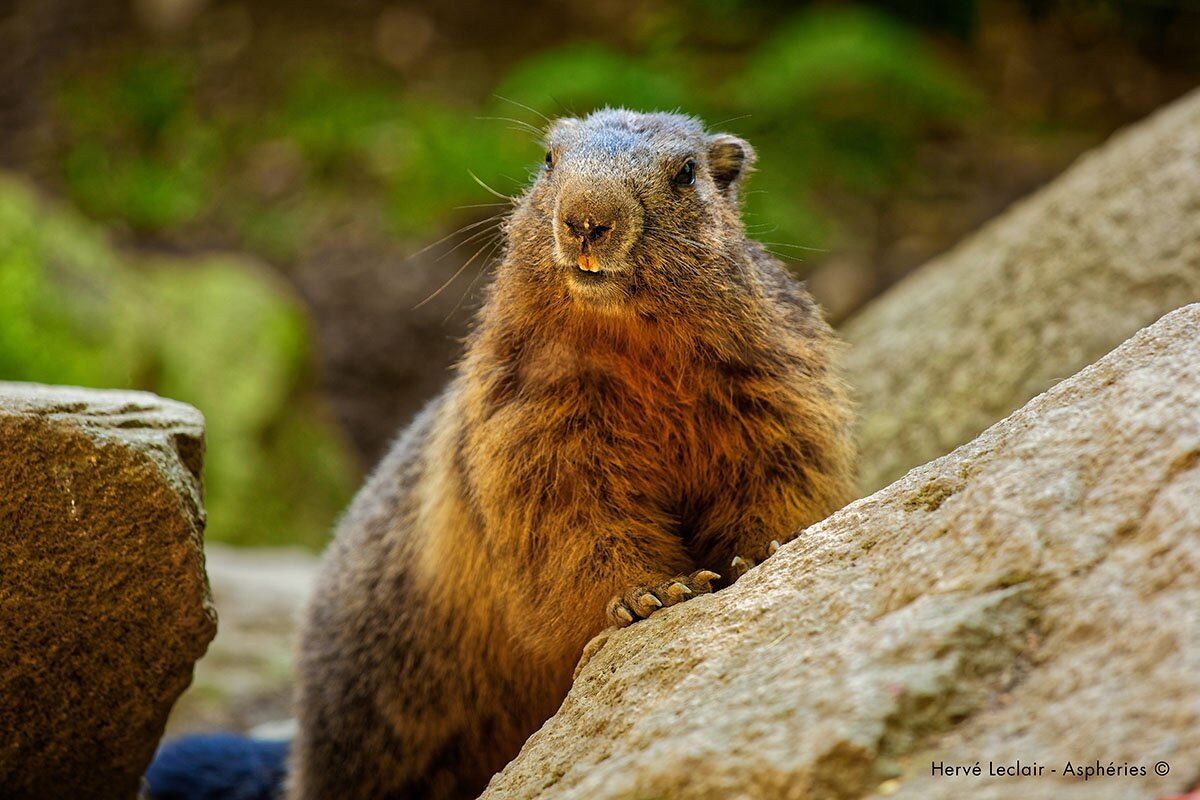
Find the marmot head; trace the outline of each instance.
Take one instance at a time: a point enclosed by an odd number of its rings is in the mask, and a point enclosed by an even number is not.
[[[568,293],[567,301],[609,311],[629,308],[656,313],[669,313],[672,299],[730,288],[730,281],[744,265],[744,235],[738,211],[739,188],[755,157],[749,144],[729,134],[708,134],[698,120],[684,115],[605,109],[582,119],[568,118],[555,121],[548,130],[545,162],[530,189],[519,201],[509,226],[510,252],[519,267],[537,271],[537,283]]]

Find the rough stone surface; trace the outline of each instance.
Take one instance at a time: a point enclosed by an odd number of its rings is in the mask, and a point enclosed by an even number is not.
[[[1010,210],[948,253],[926,265],[846,324],[848,378],[861,400],[862,486],[864,494],[886,485],[911,468],[950,451],[1058,381],[1079,370],[1167,312],[1200,299],[1200,94],[1199,90],[1120,134],[1081,160],[1047,188]]]
[[[693,599],[616,634],[583,671],[560,710],[492,782],[484,798],[714,798],[964,798],[1154,798],[1189,789],[1200,777],[1200,494],[1200,304],[1172,313],[1094,365],[1052,389],[966,445],[818,524],[725,592]],[[1093,765],[1146,767],[1147,776],[1064,776],[1065,765]],[[1018,760],[1045,766],[1043,777],[991,777],[988,761],[1012,766]],[[971,766],[980,761],[981,777],[933,777],[932,762]],[[1166,777],[1152,771],[1160,759],[1171,766]]]
[[[28,798],[133,798],[173,703],[191,680],[193,662],[203,654],[217,627],[204,573],[200,471],[203,457],[203,418],[194,408],[141,392],[98,391],[0,382],[0,795],[8,800]]]

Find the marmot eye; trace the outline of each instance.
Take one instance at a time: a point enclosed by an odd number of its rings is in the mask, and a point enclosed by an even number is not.
[[[547,169],[551,169],[554,165],[554,159],[552,150],[547,150],[545,158],[545,164]]]
[[[695,162],[689,159],[672,179],[672,183],[678,186],[689,186],[694,184],[695,180]]]

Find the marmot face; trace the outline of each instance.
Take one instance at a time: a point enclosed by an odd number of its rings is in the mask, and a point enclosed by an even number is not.
[[[513,242],[513,251],[528,268],[542,273],[537,282],[560,293],[565,287],[568,302],[609,313],[671,314],[682,296],[694,301],[719,288],[723,293],[744,283],[739,255],[746,251],[738,209],[738,186],[754,159],[750,145],[728,134],[708,134],[697,119],[673,114],[643,114],[607,108],[584,119],[558,119],[548,131],[545,165],[513,214],[528,241]]]

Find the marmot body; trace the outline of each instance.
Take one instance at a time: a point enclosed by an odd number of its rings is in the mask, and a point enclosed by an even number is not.
[[[738,190],[754,156],[747,144],[683,116],[607,110],[551,125],[546,167],[516,204],[506,226],[507,247],[461,362],[447,389],[416,418],[355,499],[325,556],[302,636],[298,699],[299,733],[293,748],[289,792],[293,800],[475,797],[562,701],[585,643],[608,625],[626,623],[709,588],[710,570],[727,575],[733,558],[765,559],[771,540],[785,540],[851,499],[851,416],[842,386],[830,366],[833,338],[810,297],[763,248],[745,237],[738,213]]]

